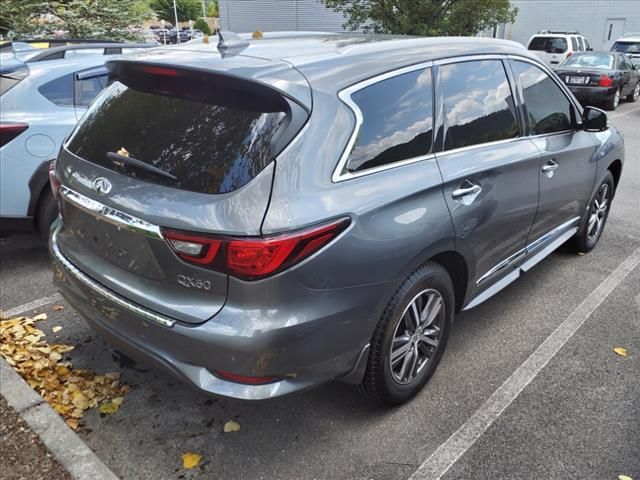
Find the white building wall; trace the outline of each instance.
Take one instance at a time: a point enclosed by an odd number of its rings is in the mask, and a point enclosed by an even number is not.
[[[514,40],[526,44],[530,37],[539,30],[577,30],[588,39],[594,49],[609,49],[619,32],[640,32],[640,0],[511,0],[512,5],[518,7],[519,11],[515,23],[505,25],[503,38]],[[611,33],[612,38],[608,39],[609,28],[612,22]]]

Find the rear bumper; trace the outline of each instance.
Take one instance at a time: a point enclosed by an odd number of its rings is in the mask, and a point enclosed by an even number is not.
[[[591,87],[587,86],[568,86],[571,91],[574,95],[581,103],[590,102],[597,102],[597,103],[605,101],[614,95],[617,87],[599,87],[595,86]]]
[[[342,305],[335,313],[309,318],[309,311],[314,312],[313,304],[318,301],[318,291],[309,293],[317,298],[293,302],[292,311],[278,311],[279,318],[269,318],[264,312],[254,312],[233,305],[234,300],[230,299],[222,310],[211,319],[199,325],[187,324],[163,317],[153,318],[154,313],[134,304],[101,286],[74,267],[59,249],[54,231],[50,245],[53,260],[54,282],[66,299],[106,341],[136,361],[176,377],[207,393],[245,400],[262,400],[300,391],[339,377],[348,377],[350,382],[358,382],[362,374],[373,323],[368,300],[370,295],[381,295],[380,287],[367,286],[363,292],[347,291],[351,303],[345,303],[345,292],[339,300],[328,293],[326,303]],[[224,371],[247,376],[274,376],[282,380],[264,385],[246,385],[225,380],[215,375],[214,371]],[[295,305],[306,305],[307,311],[295,311]]]

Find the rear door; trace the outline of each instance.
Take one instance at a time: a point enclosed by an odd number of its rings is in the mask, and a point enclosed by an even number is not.
[[[538,202],[538,172],[540,153],[528,139],[520,134],[516,102],[501,58],[451,63],[439,66],[437,88],[439,111],[437,117],[443,120],[438,132],[439,151],[436,156],[444,181],[444,195],[452,217],[456,239],[456,248],[464,253],[466,258],[473,259],[472,276],[476,288],[484,289],[505,275],[513,272],[513,268],[524,254],[526,242],[535,215]]]
[[[517,60],[511,60],[512,69],[519,82],[519,89],[523,97],[529,132],[533,143],[542,155],[537,175],[540,187],[540,200],[537,214],[531,231],[529,244],[535,244],[549,234],[576,226],[586,206],[594,185],[596,169],[596,146],[591,135],[577,128],[576,118],[579,113],[564,91],[544,70],[529,62]]]
[[[115,81],[91,105],[59,155],[56,171],[61,180],[62,222],[54,240],[62,254],[82,272],[128,300],[159,313],[182,321],[195,323],[207,320],[223,306],[227,293],[227,276],[202,263],[182,261],[164,237],[167,230],[178,234],[257,236],[268,204],[274,168],[273,159],[278,150],[302,125],[293,118],[301,108],[275,90],[262,84],[220,74],[126,62],[123,66],[115,62],[111,72]],[[214,251],[211,245],[203,250],[203,259]]]

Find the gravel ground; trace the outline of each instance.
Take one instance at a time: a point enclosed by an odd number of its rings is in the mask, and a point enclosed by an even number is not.
[[[72,480],[71,475],[53,458],[37,435],[31,431],[27,425],[8,404],[4,397],[0,396],[0,479],[5,480]]]

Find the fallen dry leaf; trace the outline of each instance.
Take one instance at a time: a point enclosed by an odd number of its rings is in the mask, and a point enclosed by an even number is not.
[[[63,356],[74,349],[72,345],[46,343],[44,332],[36,327],[35,322],[46,319],[46,314],[41,314],[32,318],[20,317],[3,320],[0,324],[0,353],[6,360],[26,381],[40,395],[62,416],[70,427],[74,429],[78,428],[85,411],[91,408],[99,408],[102,404],[109,403],[113,405],[111,409],[117,410],[123,401],[123,395],[128,392],[128,387],[119,383],[120,373],[112,372],[101,376],[87,369],[74,369],[69,361],[63,361]]]
[[[196,467],[199,463],[201,459],[200,455],[196,453],[186,453],[182,455],[183,467],[186,469],[190,469]]]
[[[240,430],[240,425],[236,422],[232,420],[226,422],[224,426],[223,430],[225,433],[236,432]]]
[[[628,355],[628,351],[626,348],[620,347],[616,347],[612,349],[617,355],[625,357]]]
[[[54,305],[53,308],[54,311],[60,311],[64,310],[64,306],[62,305]]]
[[[56,333],[62,330],[62,327],[60,326],[55,326],[52,328],[52,332],[55,333]]]
[[[107,402],[100,404],[99,409],[100,412],[104,414],[112,414],[117,412],[119,408],[119,404],[114,403],[116,402],[110,401],[112,402]]]
[[[618,475],[618,480],[633,480],[632,478],[626,475]]]

